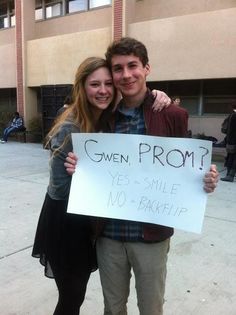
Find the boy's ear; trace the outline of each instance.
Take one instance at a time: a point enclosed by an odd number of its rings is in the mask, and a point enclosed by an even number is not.
[[[146,64],[145,67],[146,72],[146,76],[150,74],[150,65],[148,64]]]

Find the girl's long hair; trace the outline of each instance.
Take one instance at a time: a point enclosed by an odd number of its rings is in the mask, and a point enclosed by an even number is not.
[[[50,139],[59,131],[60,127],[65,121],[69,121],[69,122],[78,126],[81,132],[92,132],[103,131],[115,107],[116,89],[114,93],[114,97],[111,103],[102,113],[100,117],[98,122],[96,122],[92,112],[93,107],[88,101],[85,90],[85,82],[88,76],[96,70],[102,67],[108,68],[107,62],[103,59],[98,57],[91,57],[84,60],[80,65],[77,70],[73,87],[72,94],[72,104],[56,119],[54,124],[47,136],[47,141],[50,142]]]

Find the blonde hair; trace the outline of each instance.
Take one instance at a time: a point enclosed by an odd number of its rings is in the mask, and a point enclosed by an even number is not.
[[[95,121],[92,110],[92,107],[87,98],[85,90],[85,82],[88,76],[96,70],[103,67],[108,68],[107,62],[103,59],[98,57],[91,57],[84,60],[80,65],[77,70],[73,87],[72,94],[72,103],[55,121],[54,125],[47,135],[47,143],[50,142],[50,139],[57,134],[61,126],[65,121],[69,121],[73,124],[80,127],[79,128],[81,132],[94,132],[99,131],[103,129],[104,125],[108,120],[115,106],[116,92],[114,93],[114,97],[110,105],[105,109],[100,117],[98,122]]]

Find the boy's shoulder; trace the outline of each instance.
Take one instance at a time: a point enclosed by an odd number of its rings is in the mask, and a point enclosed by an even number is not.
[[[163,109],[163,111],[167,113],[167,114],[171,114],[180,116],[184,116],[188,117],[188,113],[186,109],[182,107],[174,105],[175,104],[170,104],[168,107]]]

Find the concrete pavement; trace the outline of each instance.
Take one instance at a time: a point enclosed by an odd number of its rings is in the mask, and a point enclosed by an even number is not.
[[[43,269],[38,260],[31,257],[31,253],[36,225],[48,182],[48,164],[49,152],[43,149],[41,144],[9,142],[10,143],[0,145],[0,189],[1,193],[0,204],[0,287],[0,315],[52,315],[57,297],[54,281],[43,276]],[[165,315],[236,315],[236,244],[236,183],[220,182],[214,194],[209,195],[202,234],[198,235],[181,231],[176,231],[171,243],[171,249],[169,254],[167,283],[166,292]],[[95,272],[91,277],[81,315],[102,315],[103,304],[98,272]],[[129,315],[138,315],[134,285],[133,281],[128,305]],[[217,160],[218,168],[224,176],[223,161]]]

